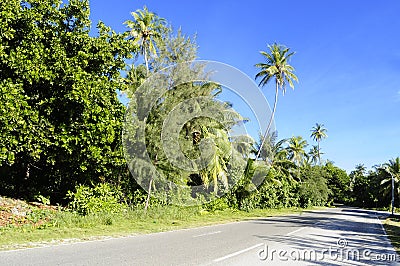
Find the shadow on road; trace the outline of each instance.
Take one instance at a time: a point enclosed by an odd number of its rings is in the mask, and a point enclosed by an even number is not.
[[[326,261],[311,260],[312,265],[398,265],[390,261],[368,260],[371,258],[381,257],[390,253],[392,256],[396,256],[389,241],[383,231],[381,223],[378,219],[378,215],[384,217],[390,215],[382,212],[378,213],[374,211],[351,208],[341,208],[323,211],[307,212],[301,216],[289,215],[289,216],[265,218],[252,221],[252,223],[259,224],[274,224],[275,227],[285,227],[289,228],[298,227],[298,235],[295,231],[284,236],[280,235],[254,235],[266,243],[281,247],[299,250],[313,250],[317,249],[317,252],[327,249],[341,250],[345,252],[352,250],[360,255],[350,253],[354,256],[340,262],[336,261],[332,262]],[[307,226],[307,234],[302,235],[302,229]],[[338,244],[338,239],[342,240],[341,245]],[[368,256],[363,256],[366,251]]]

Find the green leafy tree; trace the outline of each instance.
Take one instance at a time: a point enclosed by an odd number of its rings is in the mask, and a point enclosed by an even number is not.
[[[319,166],[307,166],[302,168],[300,173],[302,182],[300,184],[298,188],[297,194],[299,198],[299,203],[301,207],[320,206],[325,206],[328,202],[329,196],[331,192],[328,186],[328,174],[325,169],[324,169]]]
[[[317,141],[318,152],[318,156],[319,164],[321,164],[320,142],[323,138],[327,138],[327,133],[326,135],[327,129],[323,127],[325,126],[322,124],[320,124],[316,123],[316,124],[312,129],[311,137],[316,141]]]
[[[284,96],[286,89],[286,84],[288,83],[290,87],[294,89],[293,81],[298,81],[297,77],[294,73],[294,67],[290,65],[288,61],[294,53],[289,51],[289,49],[282,45],[274,43],[273,45],[268,45],[269,52],[261,51],[260,53],[265,57],[266,63],[259,63],[254,65],[261,70],[256,75],[256,79],[261,79],[258,86],[265,86],[271,79],[275,79],[275,98],[272,113],[262,140],[259,150],[256,156],[256,160],[259,158],[262,148],[267,137],[275,115],[279,93],[279,89],[281,89]]]
[[[367,168],[366,168],[364,164],[359,164],[355,166],[355,170],[351,171],[351,173],[349,175],[351,183],[350,186],[350,190],[353,191],[354,186],[356,178],[359,176],[365,176]]]
[[[389,198],[385,199],[382,197],[383,195],[381,188],[381,180],[382,180],[379,168],[374,171],[370,171],[367,173],[364,164],[360,164],[356,166],[356,169],[351,172],[349,176],[350,176],[352,186],[353,204],[357,206],[364,207],[380,207],[387,206],[390,202]]]
[[[326,179],[327,177],[327,184],[332,193],[330,195],[330,201],[338,203],[346,203],[350,201],[350,178],[347,174],[345,170],[339,168],[330,163],[329,163],[322,167],[327,173]]]
[[[98,36],[93,37],[89,35],[90,25],[88,0],[72,0],[65,4],[55,0],[29,1],[11,0],[1,2],[0,31],[0,78],[1,90],[0,119],[2,136],[0,140],[0,193],[29,197],[38,193],[52,196],[52,202],[60,202],[64,197],[66,192],[79,183],[98,182],[103,179],[117,179],[124,167],[120,138],[124,108],[117,98],[116,91],[125,85],[121,82],[120,71],[125,68],[125,60],[134,49],[125,39],[125,36],[116,33],[102,23],[97,24]],[[13,113],[16,117],[7,117]]]

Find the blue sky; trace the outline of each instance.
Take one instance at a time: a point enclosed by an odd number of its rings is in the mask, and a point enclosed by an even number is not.
[[[257,70],[253,65],[264,60],[258,51],[267,49],[267,45],[276,42],[286,45],[296,52],[290,63],[295,67],[299,81],[294,90],[288,89],[285,96],[280,95],[275,121],[280,138],[302,135],[311,145],[310,130],[317,122],[325,124],[329,137],[321,143],[324,156],[348,171],[352,170],[356,164],[364,163],[368,168],[400,155],[400,20],[398,15],[400,11],[400,1],[394,0],[381,1],[359,0],[346,1],[342,0],[266,1],[259,0],[237,1],[181,1],[91,0],[91,17],[95,25],[99,19],[118,32],[126,31],[123,21],[131,19],[130,12],[141,8],[145,5],[152,11],[168,20],[175,29],[182,27],[183,32],[189,35],[197,34],[199,59],[219,61],[236,67],[251,77],[255,76]],[[274,96],[274,88],[272,83],[261,89],[272,106]]]

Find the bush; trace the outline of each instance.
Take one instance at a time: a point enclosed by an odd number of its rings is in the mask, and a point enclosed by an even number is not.
[[[84,215],[95,213],[119,213],[127,209],[127,205],[121,202],[122,194],[121,190],[119,188],[106,183],[102,183],[92,188],[92,187],[81,185],[75,187],[75,192],[68,191],[67,196],[71,201],[68,206],[71,210],[77,213]]]
[[[300,208],[301,207],[305,208],[313,206],[323,206],[327,204],[329,196],[331,192],[327,184],[327,172],[318,166],[311,167],[307,167],[302,169],[301,177],[302,181],[299,187],[298,192]]]
[[[204,206],[207,211],[211,211],[212,212],[217,211],[221,211],[230,208],[228,201],[229,200],[225,197],[220,197],[222,198],[216,198],[216,199],[211,201],[211,202],[206,203]]]

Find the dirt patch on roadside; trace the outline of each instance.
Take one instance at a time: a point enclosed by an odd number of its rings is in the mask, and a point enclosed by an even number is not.
[[[17,226],[21,226],[26,224],[39,225],[43,224],[49,220],[49,217],[44,216],[47,209],[49,212],[57,210],[57,206],[50,206],[46,205],[36,202],[31,202],[29,203],[21,200],[4,197],[0,196],[0,227],[11,226],[9,225]]]

